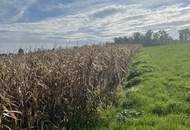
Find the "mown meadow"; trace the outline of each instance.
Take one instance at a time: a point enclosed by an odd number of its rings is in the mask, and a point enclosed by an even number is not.
[[[130,66],[129,73],[128,77],[124,83],[118,94],[120,98],[116,107],[108,109],[102,115],[102,121],[93,129],[100,130],[190,130],[190,44],[179,43],[177,44],[167,45],[143,48],[136,56]]]

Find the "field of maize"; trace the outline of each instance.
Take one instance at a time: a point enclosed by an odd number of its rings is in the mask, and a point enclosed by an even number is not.
[[[39,51],[23,54],[17,54],[9,56],[1,56],[0,59],[0,130],[51,130],[63,128],[70,130],[76,130],[82,127],[89,126],[93,124],[92,122],[96,119],[97,114],[96,114],[98,106],[105,106],[113,103],[116,98],[115,94],[118,86],[128,74],[128,64],[133,56],[140,47],[137,45],[110,45],[98,46],[94,46],[76,47],[74,48]]]

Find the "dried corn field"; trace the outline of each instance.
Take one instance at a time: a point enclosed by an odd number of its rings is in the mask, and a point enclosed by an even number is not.
[[[65,127],[67,129],[76,129],[82,126],[88,126],[96,117],[97,106],[109,104],[114,102],[117,87],[127,75],[128,65],[132,57],[139,48],[139,46],[121,45],[106,45],[104,46],[89,46],[77,48],[64,49],[41,51],[20,55],[4,56],[0,57],[0,129],[5,130],[9,129],[16,130],[20,130],[24,129],[31,130],[51,130]]]

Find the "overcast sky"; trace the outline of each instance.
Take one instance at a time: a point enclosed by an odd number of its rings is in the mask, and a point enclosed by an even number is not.
[[[129,35],[134,32],[138,31],[143,32],[149,29],[156,30],[165,29],[170,32],[172,36],[177,37],[177,30],[184,28],[190,27],[190,0],[0,0],[0,47],[5,46],[14,46],[14,43],[24,43],[26,44],[50,42],[58,42],[66,40],[77,41],[90,40],[99,41],[111,39],[116,36],[120,36]]]

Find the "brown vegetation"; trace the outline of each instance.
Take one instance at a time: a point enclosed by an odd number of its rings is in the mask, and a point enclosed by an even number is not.
[[[108,104],[114,101],[116,89],[119,84],[127,74],[128,63],[135,52],[139,49],[138,45],[133,46],[127,45],[106,45],[104,46],[88,46],[79,48],[63,49],[45,51],[41,51],[20,55],[12,55],[8,57],[0,57],[0,129],[11,129],[16,130],[25,129],[29,130],[54,129],[64,127],[68,129],[76,129],[82,126],[89,125],[96,117],[96,111],[98,106]]]

